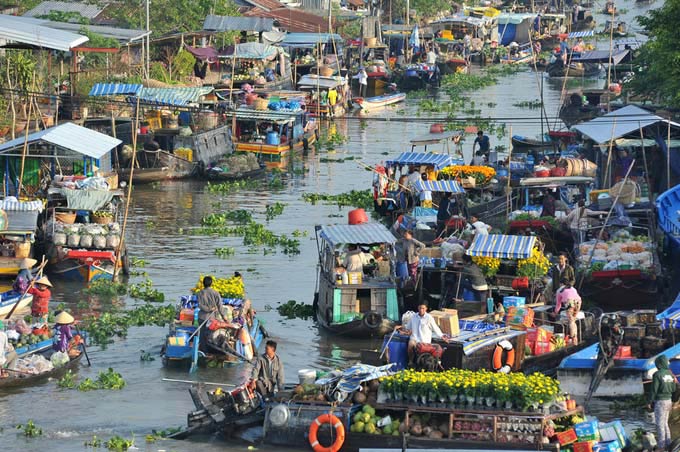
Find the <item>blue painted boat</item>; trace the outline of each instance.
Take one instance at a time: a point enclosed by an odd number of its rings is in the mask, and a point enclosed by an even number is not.
[[[358,97],[353,100],[355,106],[365,111],[369,111],[373,109],[379,108],[404,101],[406,97],[406,93],[401,93],[397,92],[373,97]]]
[[[4,319],[4,318],[13,308],[15,304],[19,301],[19,303],[14,312],[20,312],[24,308],[29,307],[32,301],[33,296],[27,293],[22,299],[20,293],[10,290],[11,291],[4,292],[0,294],[0,319]],[[21,298],[21,301],[18,300]]]
[[[664,231],[666,245],[676,257],[680,251],[680,185],[677,185],[658,196],[656,203],[656,207],[659,227]]]
[[[656,369],[655,362],[656,358],[663,354],[669,359],[671,370],[674,374],[680,374],[680,343],[670,346],[658,354],[645,358],[634,357],[627,359],[615,359],[613,367],[609,370],[593,395],[597,397],[622,397],[644,394],[644,384],[648,383]],[[592,378],[593,371],[596,367],[599,348],[599,342],[565,358],[560,364],[556,372],[563,391],[577,396],[587,394]],[[680,325],[680,294],[672,306],[655,316],[663,329],[673,328],[678,329]]]
[[[192,363],[193,370],[198,360],[208,357],[224,357],[227,362],[237,362],[250,361],[252,356],[257,356],[258,351],[267,336],[266,331],[260,321],[254,316],[251,325],[245,325],[241,328],[246,328],[250,344],[238,339],[234,341],[233,346],[225,343],[222,348],[228,353],[221,353],[216,350],[212,353],[205,353],[199,349],[200,335],[197,331],[198,310],[196,296],[182,297],[176,321],[170,326],[161,354],[164,364],[177,363]],[[196,321],[180,320],[180,311],[191,311]],[[228,299],[223,300],[224,305],[240,306],[244,300]]]

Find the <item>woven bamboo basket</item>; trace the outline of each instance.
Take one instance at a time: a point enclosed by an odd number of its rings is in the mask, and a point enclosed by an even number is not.
[[[76,213],[74,212],[59,212],[55,213],[55,219],[60,222],[66,224],[71,224],[75,223],[76,217]]]
[[[576,176],[595,177],[597,168],[597,164],[584,159],[566,158],[562,160],[563,165],[566,169],[566,176]]]
[[[609,193],[612,198],[616,198],[618,195],[618,202],[622,204],[630,204],[634,203],[636,198],[640,196],[641,191],[638,184],[629,180],[619,182],[613,186],[609,189]]]
[[[253,104],[255,109],[260,111],[264,111],[268,109],[268,106],[269,102],[265,99],[259,98],[255,100],[254,100]]]
[[[15,257],[18,258],[26,258],[30,256],[31,247],[31,243],[29,242],[18,242],[14,244],[15,253]]]
[[[112,218],[107,216],[102,216],[94,214],[91,217],[91,219],[94,223],[99,224],[108,224],[112,222]]]
[[[334,71],[331,67],[325,66],[321,66],[319,69],[319,73],[320,75],[325,77],[329,77],[333,75]]]

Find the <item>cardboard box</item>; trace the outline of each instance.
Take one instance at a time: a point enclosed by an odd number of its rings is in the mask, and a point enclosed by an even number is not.
[[[524,307],[510,307],[507,312],[506,319],[506,325],[513,327],[520,327],[525,328],[533,326],[534,315],[534,311],[530,308]]]
[[[578,438],[581,441],[595,441],[599,440],[599,427],[597,421],[587,421],[575,425],[574,428]]]
[[[348,272],[348,280],[350,285],[361,285],[362,283],[363,273],[361,272]]]
[[[628,437],[626,432],[620,420],[616,420],[605,424],[600,424],[599,428],[601,440],[605,442],[618,441],[621,448],[625,447],[628,443]]]
[[[540,328],[531,328],[527,329],[527,341],[534,342],[550,342],[552,338],[552,333],[544,328],[538,327]]]
[[[511,307],[518,307],[525,306],[526,302],[526,298],[524,297],[512,296],[505,296],[503,299],[503,306],[507,309]]]
[[[603,442],[596,443],[593,447],[593,452],[621,452],[621,447],[618,440],[613,441]]]
[[[629,311],[624,311],[619,314],[619,317],[621,321],[621,323],[624,327],[629,326],[634,326],[638,324],[639,322],[637,313]]]
[[[534,355],[539,356],[550,352],[551,350],[551,344],[548,342],[536,342],[534,348]]]
[[[180,310],[179,316],[179,320],[182,322],[193,322],[194,318],[194,309],[185,308]]]
[[[643,325],[639,326],[631,326],[623,327],[624,333],[624,337],[627,337],[631,339],[642,339],[645,335],[646,331],[646,327]]]
[[[577,436],[575,431],[573,428],[556,434],[558,442],[561,446],[569,445],[577,441]]]
[[[442,252],[441,248],[437,247],[435,248],[429,247],[424,249],[420,252],[420,256],[422,257],[437,258],[441,258],[442,256]]]
[[[444,308],[442,309],[443,313],[453,315],[458,315],[458,313],[457,309]]]
[[[377,275],[380,277],[389,277],[391,271],[390,266],[390,262],[388,261],[377,261]]]
[[[656,310],[634,310],[633,312],[637,315],[637,319],[640,324],[648,324],[653,323],[657,321],[656,316]]]
[[[576,452],[593,452],[593,446],[594,446],[596,442],[594,441],[585,441],[581,442],[577,442],[573,444],[573,451]]]
[[[663,335],[663,331],[661,327],[661,323],[659,322],[654,322],[646,324],[646,329],[645,336],[662,337]]]
[[[442,333],[451,336],[457,336],[460,334],[459,323],[457,312],[455,313],[448,313],[440,311],[432,311],[430,314],[432,315],[436,323],[442,331]]]

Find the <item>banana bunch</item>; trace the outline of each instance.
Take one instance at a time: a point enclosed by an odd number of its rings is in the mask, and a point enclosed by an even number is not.
[[[551,338],[551,342],[554,350],[561,349],[559,348],[564,348],[566,345],[565,339],[562,337],[554,336]]]
[[[245,288],[242,279],[237,277],[221,278],[210,275],[213,279],[212,288],[219,292],[222,297],[227,298],[232,298],[243,299],[245,296]],[[205,275],[201,275],[196,285],[192,290],[192,292],[197,293],[204,289],[203,280]]]

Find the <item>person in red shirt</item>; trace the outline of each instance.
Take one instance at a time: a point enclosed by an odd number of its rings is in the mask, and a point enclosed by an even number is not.
[[[53,286],[47,277],[43,277],[36,281],[35,286],[29,289],[27,292],[33,296],[31,311],[34,323],[38,323],[42,324],[47,323],[49,300],[50,302],[51,295],[50,288]]]

